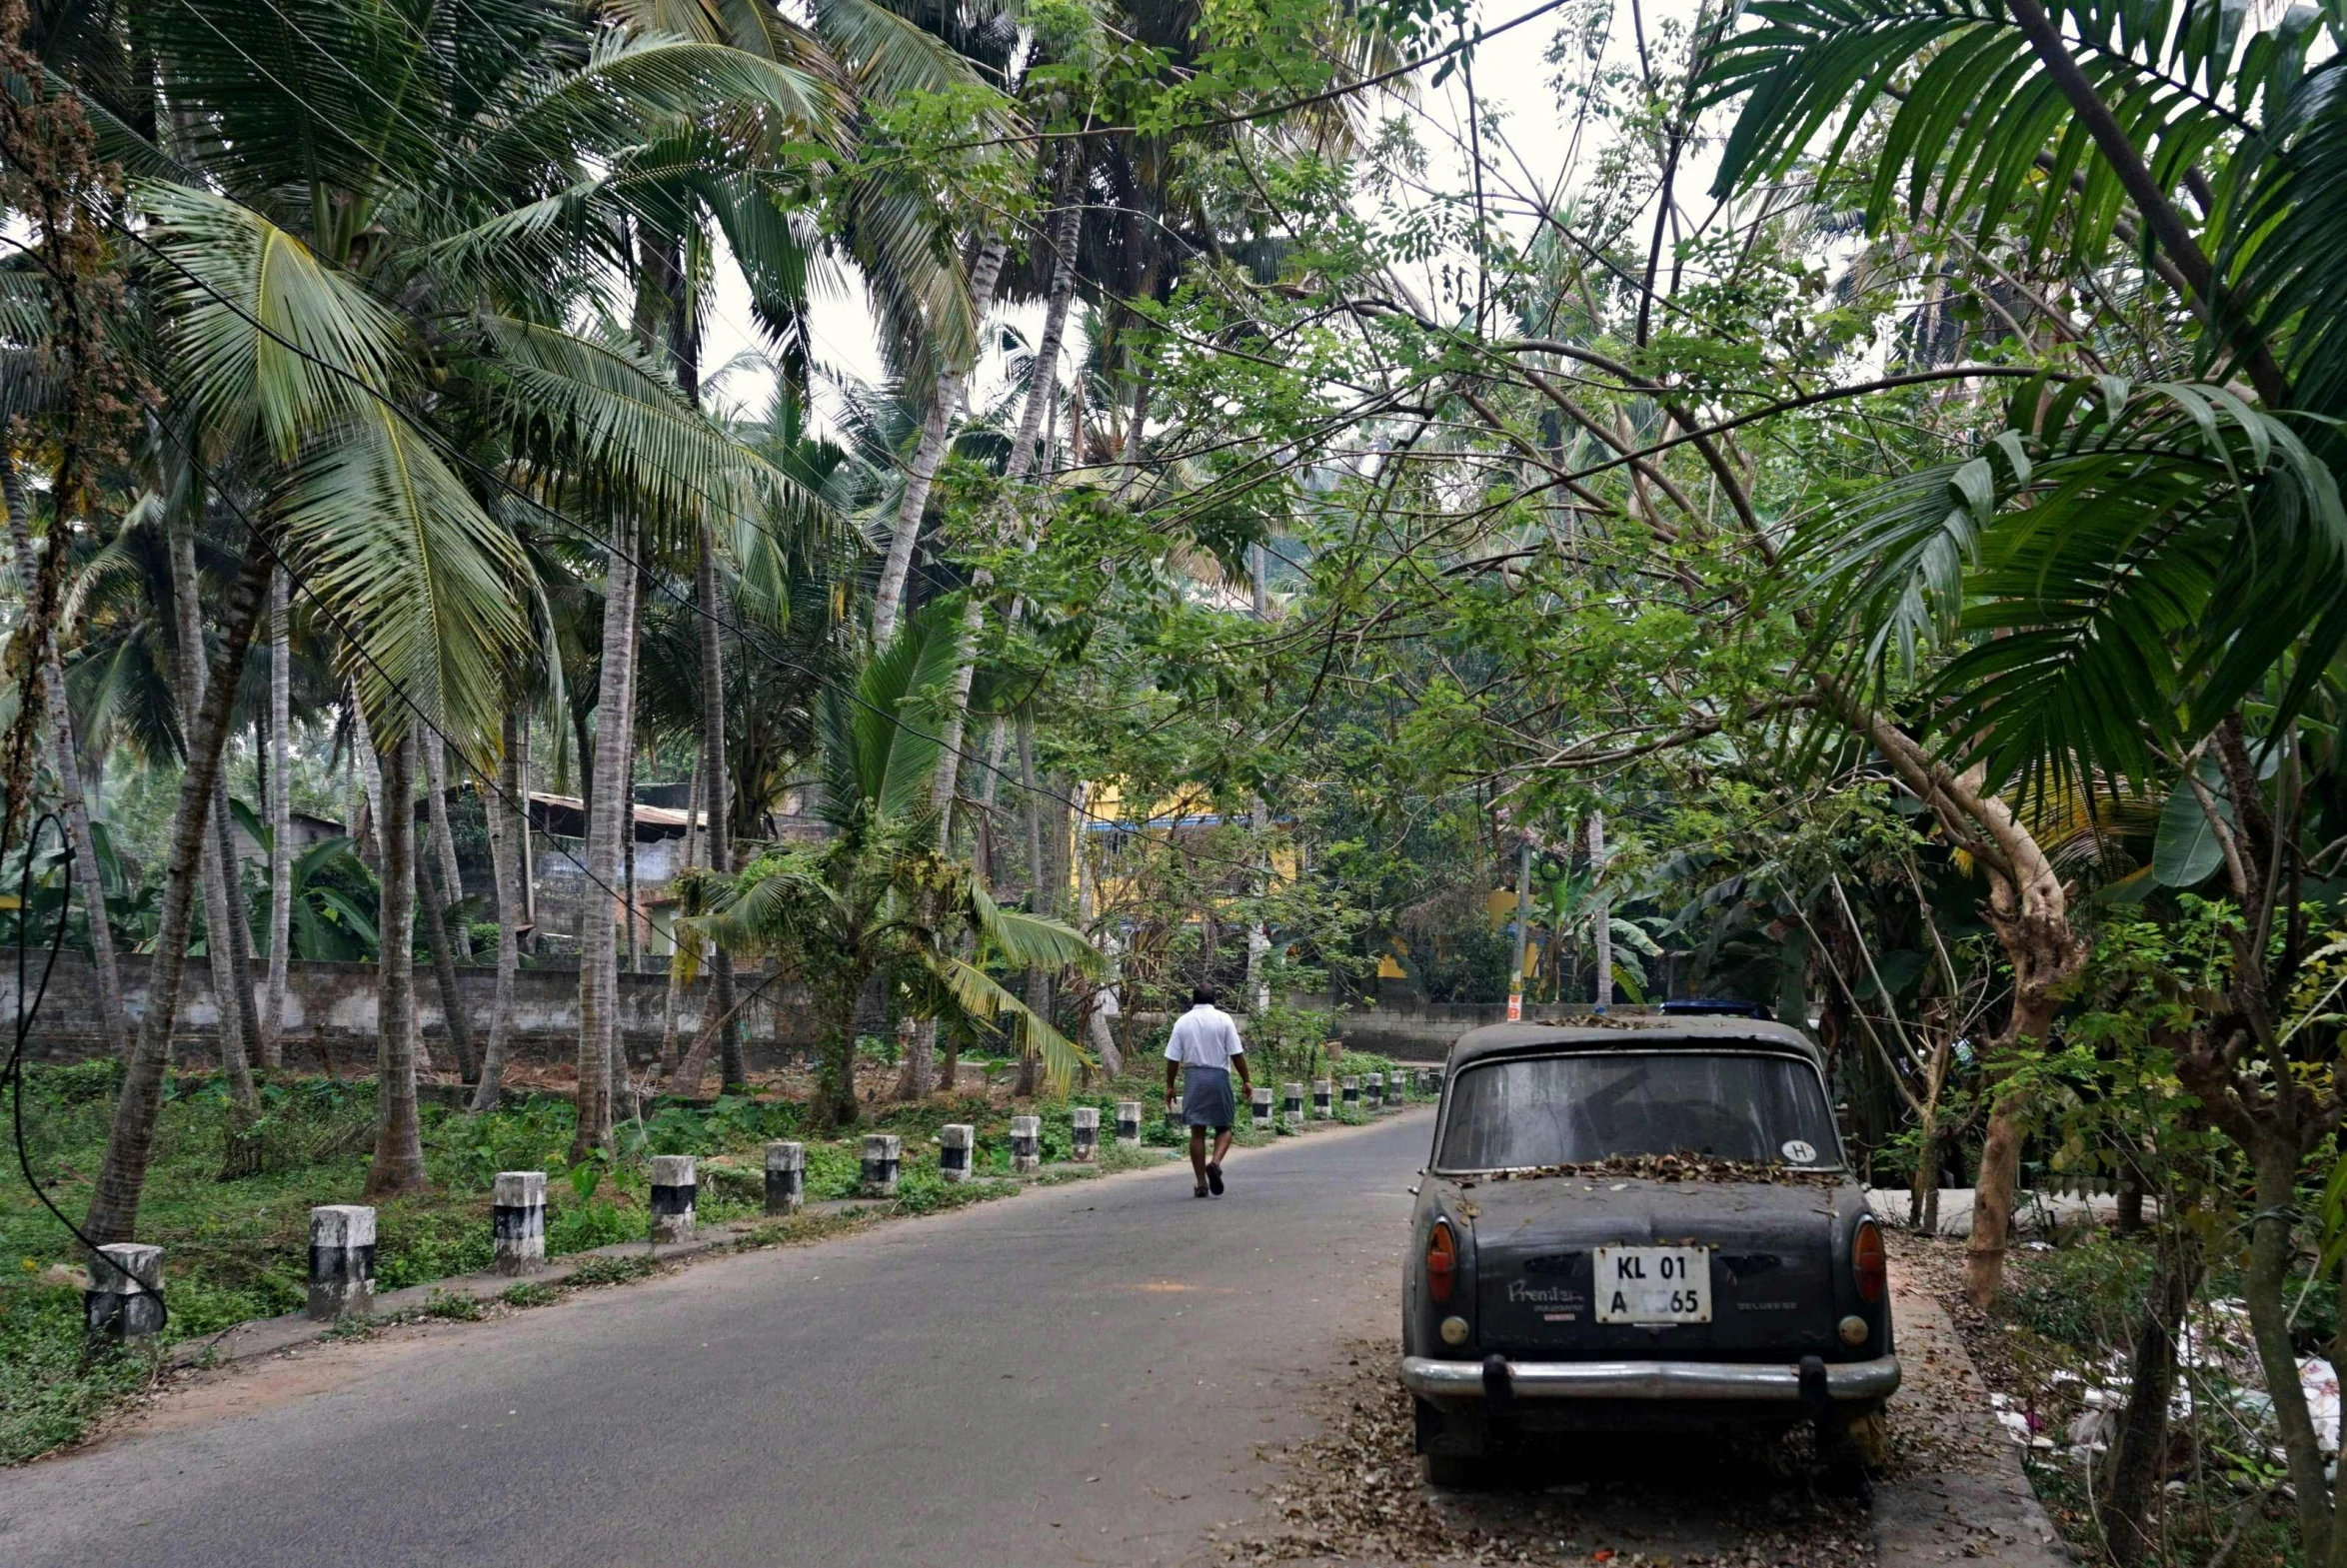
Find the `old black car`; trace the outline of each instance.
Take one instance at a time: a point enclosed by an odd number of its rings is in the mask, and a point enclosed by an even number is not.
[[[1415,1399],[1417,1446],[1436,1485],[1465,1484],[1485,1456],[1558,1431],[1813,1422],[1834,1480],[1859,1485],[1883,1403],[1899,1384],[1881,1237],[1842,1156],[1818,1051],[1799,1031],[1763,1020],[1677,1016],[1641,1026],[1498,1025],[1470,1031],[1453,1046],[1406,1257],[1400,1377]]]

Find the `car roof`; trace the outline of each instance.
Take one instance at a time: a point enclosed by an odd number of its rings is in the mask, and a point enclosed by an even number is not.
[[[1452,1070],[1491,1057],[1545,1053],[1563,1047],[1583,1050],[1751,1047],[1795,1053],[1823,1067],[1819,1047],[1799,1030],[1778,1022],[1727,1016],[1615,1016],[1605,1023],[1541,1022],[1500,1023],[1471,1029],[1460,1035],[1449,1051],[1448,1064]]]

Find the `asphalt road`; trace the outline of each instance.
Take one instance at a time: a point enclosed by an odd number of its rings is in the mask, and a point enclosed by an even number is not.
[[[0,1476],[0,1562],[20,1568],[108,1561],[173,1568],[362,1565],[918,1565],[1188,1564],[1214,1561],[1206,1532],[1253,1518],[1270,1471],[1255,1451],[1312,1427],[1315,1397],[1356,1336],[1392,1339],[1407,1195],[1431,1128],[1425,1111],[1233,1154],[1226,1198],[1193,1200],[1186,1165],[1073,1184],[824,1243],[701,1261],[675,1275],[477,1324],[434,1324],[213,1375],[95,1448]]]

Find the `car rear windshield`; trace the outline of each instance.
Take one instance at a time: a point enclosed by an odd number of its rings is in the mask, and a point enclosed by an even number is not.
[[[1693,1152],[1742,1161],[1828,1167],[1837,1162],[1837,1140],[1818,1074],[1806,1061],[1778,1055],[1681,1051],[1605,1052],[1501,1060],[1468,1067],[1453,1082],[1436,1167],[1447,1172],[1511,1169],[1600,1160],[1612,1156]]]

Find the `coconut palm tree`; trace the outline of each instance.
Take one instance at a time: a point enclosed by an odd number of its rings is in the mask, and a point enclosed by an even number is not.
[[[1088,1061],[1082,1051],[992,976],[985,964],[1070,966],[1098,973],[1102,957],[1080,934],[1063,923],[1001,908],[968,865],[940,853],[929,795],[939,748],[929,725],[956,658],[958,619],[950,612],[917,617],[891,646],[868,659],[853,685],[828,689],[819,701],[825,787],[822,811],[836,835],[822,846],[770,853],[730,880],[700,871],[715,884],[694,892],[714,907],[687,925],[736,952],[771,956],[812,991],[822,1067],[818,1114],[833,1125],[853,1122],[859,1113],[854,1081],[857,1001],[872,987],[897,1000],[907,1014],[940,1018],[958,1028],[985,1029],[1007,1019],[1019,1047],[1040,1057],[1053,1086],[1063,1089]]]
[[[706,510],[805,522],[814,503],[697,416],[664,371],[591,314],[600,290],[624,268],[637,154],[687,121],[738,129],[737,148],[764,147],[786,126],[808,146],[839,143],[841,93],[802,65],[592,20],[536,0],[487,0],[457,8],[354,7],[343,0],[278,0],[260,9],[187,0],[133,17],[124,44],[147,68],[88,89],[106,148],[129,174],[141,299],[155,318],[153,380],[171,402],[163,436],[250,530],[246,568],[221,620],[220,700],[237,687],[255,613],[278,555],[339,624],[350,678],[386,757],[420,726],[442,730],[470,757],[495,754],[506,704],[504,671],[527,647],[521,554],[492,507],[545,508],[629,549],[639,529],[691,529]],[[189,825],[190,858],[173,857],[154,981],[88,1227],[99,1240],[126,1237],[134,1224],[175,1004],[198,830]],[[378,1170],[385,1181],[408,1180],[399,1083],[386,1082]],[[188,780],[212,787],[221,728],[191,732]],[[408,945],[385,942],[386,1002],[407,982]]]

